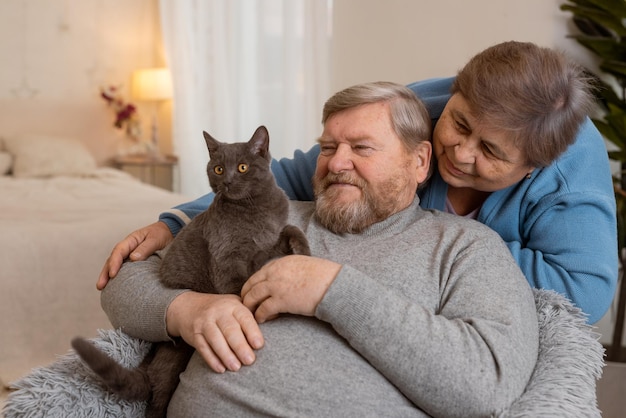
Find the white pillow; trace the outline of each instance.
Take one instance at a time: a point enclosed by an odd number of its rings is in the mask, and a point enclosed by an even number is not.
[[[13,177],[48,177],[62,175],[80,175],[92,172],[96,167],[96,161],[83,144],[76,140],[59,137],[39,135],[23,135],[12,137],[4,137],[5,149],[13,155]]]
[[[6,174],[11,170],[12,164],[13,159],[11,154],[7,152],[0,151],[0,175],[4,175]]]

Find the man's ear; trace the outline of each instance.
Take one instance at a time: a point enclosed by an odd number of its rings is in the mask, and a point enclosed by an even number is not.
[[[431,173],[432,153],[432,143],[428,141],[424,141],[417,145],[414,151],[417,163],[416,166],[416,177],[418,184],[422,184],[427,180]]]

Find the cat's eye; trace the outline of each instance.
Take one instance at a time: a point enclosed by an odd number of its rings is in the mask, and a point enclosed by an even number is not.
[[[216,165],[213,170],[214,170],[215,173],[219,175],[222,175],[224,171],[224,168],[222,166],[218,165]]]
[[[248,171],[249,167],[247,164],[242,163],[238,165],[238,171],[241,173],[246,173]]]

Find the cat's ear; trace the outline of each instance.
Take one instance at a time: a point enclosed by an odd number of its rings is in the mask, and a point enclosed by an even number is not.
[[[218,141],[205,131],[203,131],[203,133],[205,140],[209,153],[210,154],[218,149],[219,145],[219,141]]]
[[[250,148],[253,153],[262,157],[269,159],[269,134],[265,126],[259,126],[254,133],[252,137],[249,141]]]

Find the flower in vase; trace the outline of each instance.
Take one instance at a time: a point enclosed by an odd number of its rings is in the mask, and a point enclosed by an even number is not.
[[[120,129],[124,129],[127,135],[134,140],[139,140],[141,136],[141,125],[137,109],[135,105],[124,101],[117,86],[110,86],[105,88],[101,88],[100,96],[106,101],[109,107],[111,107],[115,114],[114,127]]]

